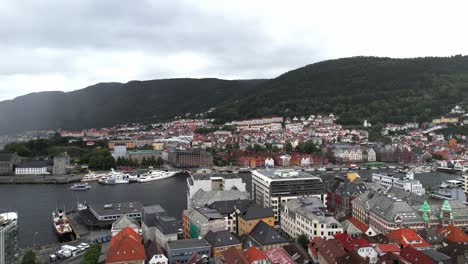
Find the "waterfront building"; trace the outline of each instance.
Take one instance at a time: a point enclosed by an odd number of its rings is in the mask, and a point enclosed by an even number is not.
[[[353,210],[352,211],[353,217],[362,222],[367,224],[376,231],[386,234],[404,227],[408,227],[415,230],[418,230],[430,227],[454,225],[464,229],[468,228],[468,206],[461,201],[455,200],[440,199],[424,195],[419,195],[398,189],[392,188],[387,192],[368,191],[362,194],[352,201]]]
[[[297,238],[300,234],[305,234],[310,240],[318,236],[327,239],[332,239],[335,234],[338,233],[343,232],[343,227],[334,217],[329,214],[321,201],[315,197],[292,199],[283,204],[282,211],[282,217],[281,228],[285,234],[286,234],[291,238]]]
[[[192,174],[187,179],[187,208],[191,208],[198,199],[198,205],[201,201],[204,204],[209,204],[215,201],[230,200],[241,199],[243,195],[249,195],[246,191],[246,185],[238,174],[207,173],[207,174],[202,173],[198,174]],[[215,194],[220,200],[214,200],[213,198],[209,201],[206,200],[208,196],[212,197]],[[207,195],[207,193],[211,194],[213,195]]]
[[[70,156],[65,152],[63,152],[53,158],[53,166],[52,173],[55,175],[63,175],[68,173],[68,168],[70,165]]]
[[[236,237],[233,234],[226,230],[222,230],[220,231],[209,231],[204,238],[211,246],[211,252],[213,257],[216,257],[221,255],[221,253],[231,247],[234,247],[240,250],[242,250],[242,242]]]
[[[145,250],[140,237],[133,229],[129,227],[125,227],[116,235],[110,241],[106,259],[106,263],[111,264],[129,263],[140,264],[144,264],[146,260]]]
[[[12,175],[15,170],[16,166],[20,165],[20,160],[17,154],[18,153],[0,153],[0,175]]]
[[[213,166],[213,159],[212,155],[208,152],[204,150],[198,149],[191,149],[187,150],[171,149],[168,154],[168,160],[174,167],[181,168],[208,168]]]
[[[17,168],[16,166],[15,173],[17,175],[43,175],[50,174],[50,169],[51,165],[49,161],[44,161],[36,160],[34,161],[28,161],[22,162]]]
[[[260,207],[256,205],[252,205],[243,211],[239,210],[237,212],[237,235],[240,236],[250,233],[254,227],[258,224],[259,221],[262,221],[273,228],[275,219],[273,210],[270,208],[266,208]]]
[[[116,235],[126,227],[130,227],[132,229],[138,234],[140,234],[140,226],[136,219],[130,218],[126,215],[123,215],[113,223],[111,229],[111,234],[113,238]]]
[[[126,156],[128,159],[135,160],[140,164],[142,163],[143,159],[144,159],[148,160],[153,158],[156,159],[160,157],[162,157],[162,151],[150,150],[139,150],[135,151],[131,151],[127,152],[127,156]]]
[[[126,215],[131,218],[140,219],[142,215],[142,211],[143,205],[139,202],[124,202],[126,203],[108,204],[98,204],[89,206],[89,210],[98,221],[113,221],[120,218],[122,215]]]
[[[396,177],[392,175],[388,175],[380,173],[372,173],[372,181],[380,184],[387,188],[393,187],[399,189],[419,195],[423,195],[425,193],[425,189],[419,180],[414,180],[414,173],[407,173],[405,177]]]
[[[292,170],[257,170],[252,172],[252,199],[259,205],[263,207],[268,207],[272,208],[275,215],[275,224],[279,225],[281,218],[281,206],[289,200],[304,196],[313,196],[318,197],[321,201],[326,202],[326,185],[320,178],[302,171]]]
[[[170,264],[183,263],[187,263],[190,258],[194,255],[207,256],[207,257],[211,256],[211,248],[210,244],[203,239],[197,239],[186,239],[182,240],[172,241],[168,243],[167,255]]]
[[[0,214],[0,264],[14,264],[19,263],[18,254],[18,227],[17,220],[18,222],[18,217],[17,213],[13,212],[5,213]]]

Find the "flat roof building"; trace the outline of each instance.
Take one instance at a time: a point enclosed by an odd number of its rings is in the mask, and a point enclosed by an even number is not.
[[[252,199],[259,205],[265,207],[270,207],[273,209],[275,216],[275,223],[280,225],[281,217],[281,206],[289,200],[301,197],[315,196],[325,203],[326,201],[326,186],[322,179],[305,172],[289,169],[281,169],[277,170],[257,170],[252,172]]]

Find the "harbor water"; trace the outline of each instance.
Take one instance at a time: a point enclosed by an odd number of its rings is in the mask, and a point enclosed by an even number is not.
[[[169,215],[180,219],[187,203],[186,182],[187,174],[180,174],[173,177],[152,182],[114,185],[101,185],[91,182],[92,188],[86,191],[71,191],[68,184],[24,184],[12,185],[8,184],[0,185],[0,212],[15,211],[19,214],[19,242],[21,248],[32,246],[35,242],[37,246],[50,244],[59,242],[52,227],[51,212],[56,209],[58,202],[60,207],[68,211],[76,208],[78,202],[86,201],[90,204],[97,203],[112,203],[137,201],[145,205],[160,204],[166,209]],[[456,175],[434,172],[428,173],[415,174],[415,179],[419,179],[425,187],[435,187],[442,181],[456,178]],[[380,172],[377,170],[362,170],[357,172],[365,179],[370,179],[372,172]],[[247,185],[247,191],[251,190],[251,175],[245,172],[242,176]],[[321,173],[325,177],[332,177],[336,174],[346,174],[346,172],[338,172],[333,174]],[[313,175],[320,172],[312,172]]]

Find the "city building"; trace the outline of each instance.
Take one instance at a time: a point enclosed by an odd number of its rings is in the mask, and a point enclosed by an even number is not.
[[[411,246],[411,247],[416,248],[419,250],[428,249],[433,247],[412,229],[408,228],[401,228],[396,230],[395,230],[388,234],[388,236],[391,242],[395,242],[403,248]]]
[[[270,208],[266,208],[260,207],[256,205],[251,205],[245,211],[238,210],[237,219],[237,235],[240,236],[250,233],[255,226],[256,226],[259,221],[262,221],[273,228],[275,219],[273,210]]]
[[[115,144],[113,148],[113,152],[112,155],[116,161],[119,158],[127,158],[127,146],[123,143],[119,144]]]
[[[145,250],[140,237],[133,229],[129,227],[125,227],[116,235],[110,241],[106,259],[106,263],[110,264],[113,263],[117,264],[124,263],[144,264],[146,260]]]
[[[423,195],[425,193],[425,189],[419,180],[414,180],[414,173],[407,173],[405,177],[396,177],[392,175],[388,175],[380,173],[372,173],[372,181],[380,184],[387,188],[393,187],[399,189],[419,195]]]
[[[1,153],[0,151],[0,175],[11,175],[15,172],[15,168],[20,164],[20,160],[17,154],[18,153]]]
[[[247,236],[251,240],[258,245],[259,249],[263,251],[273,248],[281,248],[281,247],[289,244],[288,240],[276,230],[274,228],[262,221],[259,221],[257,224]]]
[[[136,144],[135,140],[112,140],[108,142],[108,148],[111,149],[115,149],[113,148],[117,145],[125,145],[126,147],[126,149],[132,149],[136,148]]]
[[[156,254],[149,260],[148,264],[167,264],[169,263],[169,259],[165,256],[161,254]]]
[[[130,218],[126,215],[123,215],[113,223],[111,229],[111,234],[113,238],[116,235],[126,227],[130,227],[132,229],[138,234],[142,231],[140,231],[140,226],[137,220]]]
[[[128,217],[136,219],[140,219],[142,215],[142,209],[143,207],[141,203],[137,202],[124,202],[126,203],[108,204],[101,204],[91,205],[88,207],[90,211],[97,220],[102,221],[114,221],[118,219],[123,215],[127,215]]]
[[[0,264],[12,264],[19,263],[18,250],[18,224],[17,226],[18,217],[17,213],[13,212],[5,213],[0,214]]]
[[[211,245],[203,239],[197,239],[186,239],[182,240],[172,241],[168,243],[167,255],[170,264],[182,263],[186,263],[193,255],[207,256],[207,257],[211,256]]]
[[[352,211],[353,217],[362,222],[367,224],[376,231],[386,234],[404,227],[410,227],[411,229],[418,230],[431,227],[454,225],[463,229],[468,227],[468,206],[461,201],[455,200],[439,199],[435,197],[430,197],[426,195],[418,195],[398,189],[392,188],[385,193],[373,191],[367,191],[352,201],[353,209]]]
[[[212,155],[208,152],[204,150],[198,149],[183,150],[175,149],[171,149],[168,154],[168,160],[174,167],[181,168],[208,168],[213,166],[213,159]]]
[[[346,217],[352,215],[352,206],[351,201],[366,191],[367,191],[366,185],[360,179],[357,173],[349,173],[347,178],[342,180],[341,179],[337,180],[335,184],[332,185],[330,189],[327,193],[327,209],[331,212],[336,214],[338,218]]]
[[[63,175],[68,173],[69,172],[70,160],[70,156],[65,152],[63,152],[53,158],[53,166],[52,173],[55,175]]]
[[[224,216],[220,214],[217,210],[209,208],[204,207],[202,208],[193,208],[184,210],[182,218],[182,222],[183,236],[185,239],[192,238],[201,238],[205,236],[209,231],[219,231],[227,229],[225,220]]]
[[[225,218],[226,228],[229,232],[233,233],[237,233],[238,227],[237,221],[238,222],[237,218],[238,213],[243,212],[253,204],[250,198],[245,199],[241,199],[221,201],[216,201],[208,205],[209,208],[214,209],[219,213]]]
[[[316,197],[307,197],[305,198],[291,199],[284,203],[282,209],[282,217],[281,228],[285,234],[294,239],[304,233],[310,240],[318,236],[327,239],[332,239],[335,234],[343,232],[343,226],[332,216],[327,212],[322,202]]]
[[[180,221],[173,217],[168,216],[164,208],[163,209],[160,205],[144,206],[143,208],[142,217],[142,230],[143,238],[145,242],[149,240],[158,242],[156,243],[166,250],[169,242],[174,241],[178,239],[178,235],[181,231],[182,225]]]
[[[302,171],[290,170],[257,170],[252,172],[252,199],[259,205],[263,207],[269,207],[273,209],[275,216],[275,224],[279,225],[281,220],[281,206],[289,200],[304,196],[313,196],[318,197],[321,201],[326,202],[326,185],[320,178]]]
[[[223,230],[219,231],[209,231],[204,238],[211,246],[211,250],[212,256],[220,256],[222,252],[226,250],[231,247],[234,247],[240,249],[238,250],[242,250],[242,242],[236,237],[228,231],[226,230]]]
[[[215,201],[223,201],[239,199],[246,199],[242,196],[250,196],[246,191],[246,185],[238,174],[205,173],[192,174],[187,179],[187,208],[192,208],[193,205],[198,206],[206,204],[208,205]]]
[[[320,244],[320,245],[317,250],[318,254],[318,262],[321,264],[332,264],[339,263],[341,262],[337,262],[337,258],[339,258],[346,255],[347,254],[339,240],[331,239],[332,240],[327,240]]]
[[[152,159],[156,159],[160,157],[162,158],[162,151],[152,150],[139,150],[135,151],[128,151],[126,157],[129,159],[138,161],[139,164],[141,164],[143,160],[144,159],[148,160]]]
[[[43,175],[50,174],[50,172],[51,162],[47,161],[36,160],[34,161],[25,161],[21,163],[17,168],[16,166],[15,173],[17,175]]]
[[[221,255],[219,259],[219,262],[225,264],[232,264],[230,263],[237,264],[250,264],[247,259],[243,254],[242,250],[236,247],[231,247],[221,252]]]
[[[243,253],[246,258],[247,259],[249,264],[267,264],[269,263],[268,259],[265,254],[256,247],[254,246],[252,246],[243,252]]]

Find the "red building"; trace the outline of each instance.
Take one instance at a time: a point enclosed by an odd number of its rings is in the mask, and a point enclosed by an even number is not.
[[[125,263],[144,264],[146,259],[145,250],[140,237],[133,229],[129,227],[125,227],[116,235],[112,238],[110,242],[106,260],[106,263]]]

